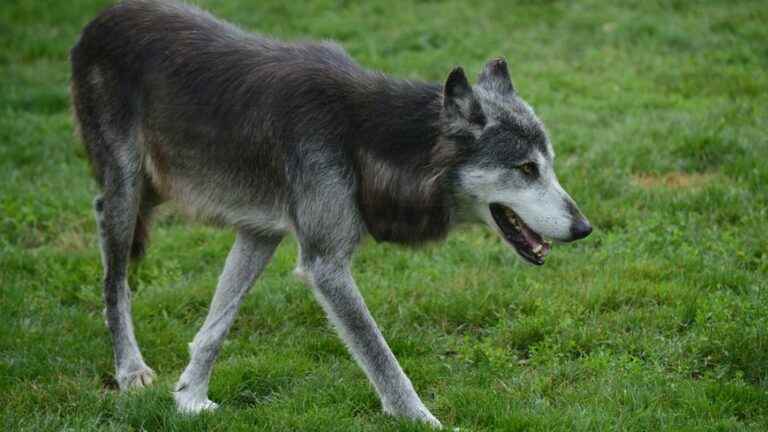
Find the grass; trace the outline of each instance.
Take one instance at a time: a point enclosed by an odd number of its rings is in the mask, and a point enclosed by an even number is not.
[[[544,268],[526,267],[485,228],[467,228],[453,234],[445,244],[415,251],[368,242],[355,258],[355,273],[361,289],[392,347],[428,406],[445,424],[473,431],[763,431],[768,429],[768,140],[765,129],[768,116],[768,9],[762,1],[535,2],[387,1],[200,1],[215,13],[249,28],[285,37],[337,38],[362,64],[404,77],[441,80],[456,63],[475,72],[489,56],[507,56],[516,85],[547,124],[556,147],[561,180],[596,226],[596,233],[579,244],[556,247]],[[187,223],[170,213],[160,218],[147,259],[132,273],[137,334],[147,361],[158,372],[159,384],[145,391],[120,395],[115,389],[109,337],[101,315],[100,266],[90,202],[96,192],[68,115],[67,54],[80,28],[106,4],[102,1],[43,2],[5,0],[0,10],[0,424],[4,430],[427,430],[421,426],[383,416],[373,391],[328,324],[308,289],[291,277],[296,242],[286,241],[246,302],[220,356],[211,384],[211,397],[223,405],[215,414],[192,418],[175,414],[169,390],[187,361],[186,345],[201,323],[233,234]]]

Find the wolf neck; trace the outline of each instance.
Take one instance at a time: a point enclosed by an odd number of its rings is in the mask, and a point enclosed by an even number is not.
[[[448,141],[441,138],[439,125],[441,113],[441,87],[437,85],[391,80],[380,76],[364,93],[359,100],[355,128],[357,132],[353,144],[358,180],[358,204],[369,233],[377,240],[408,244],[419,244],[440,239],[446,235],[453,219],[452,200],[449,181],[451,167],[455,160],[455,151]]]
[[[396,80],[377,76],[358,97],[355,105],[357,118],[356,130],[367,139],[358,144],[385,150],[389,152],[395,148],[411,151],[434,146],[439,136],[439,123],[441,112],[441,88],[437,85]]]

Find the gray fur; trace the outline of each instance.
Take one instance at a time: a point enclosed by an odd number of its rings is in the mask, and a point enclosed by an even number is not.
[[[216,404],[207,398],[209,378],[220,347],[234,320],[242,300],[250,289],[254,281],[265,268],[281,239],[281,236],[271,236],[255,235],[248,231],[240,231],[228,256],[206,319],[202,327],[190,345],[190,362],[177,383],[174,396],[180,411],[196,413],[202,410],[215,408]]]
[[[206,395],[214,359],[244,297],[284,235],[292,232],[301,244],[297,274],[311,283],[317,298],[378,393],[386,412],[440,425],[415,392],[376,325],[352,279],[349,261],[363,236],[412,246],[442,239],[456,223],[484,221],[491,197],[501,196],[509,206],[530,190],[541,190],[553,197],[546,206],[524,201],[521,207],[566,241],[579,236],[562,234],[562,225],[589,224],[557,182],[552,167],[554,155],[540,120],[517,94],[503,60],[491,60],[473,88],[460,68],[453,70],[445,85],[399,80],[361,67],[332,42],[285,42],[245,32],[194,7],[170,2],[131,0],[108,8],[87,25],[72,52],[72,97],[77,125],[103,196],[96,203],[103,253],[106,314],[113,341],[117,376],[121,389],[149,384],[154,375],[142,359],[132,328],[126,272],[130,256],[139,257],[145,248],[152,209],[170,199],[198,219],[235,228],[239,235],[228,258],[206,320],[190,347],[191,359],[176,387],[176,400],[181,411],[192,412],[216,408]],[[521,163],[533,160],[540,165],[540,177],[524,179],[516,169]]]

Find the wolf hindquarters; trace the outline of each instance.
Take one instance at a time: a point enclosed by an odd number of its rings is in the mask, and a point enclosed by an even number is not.
[[[121,390],[149,385],[154,380],[154,373],[145,363],[135,338],[131,313],[131,294],[127,280],[127,270],[131,257],[138,257],[145,247],[148,220],[153,204],[147,191],[149,186],[141,169],[140,151],[133,132],[130,99],[120,91],[121,85],[111,78],[109,71],[93,63],[79,52],[79,45],[72,50],[72,72],[71,95],[76,126],[85,147],[95,176],[102,191],[93,204],[98,227],[104,273],[103,284],[106,320],[112,337],[117,381]]]

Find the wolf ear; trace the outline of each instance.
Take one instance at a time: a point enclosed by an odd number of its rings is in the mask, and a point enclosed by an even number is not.
[[[500,57],[489,61],[484,67],[478,78],[478,84],[489,91],[505,95],[514,93],[515,89],[510,77],[506,60]]]
[[[444,88],[443,102],[445,111],[450,115],[461,117],[470,122],[484,125],[485,121],[480,105],[469,83],[464,71],[460,66],[452,70],[447,79]]]

